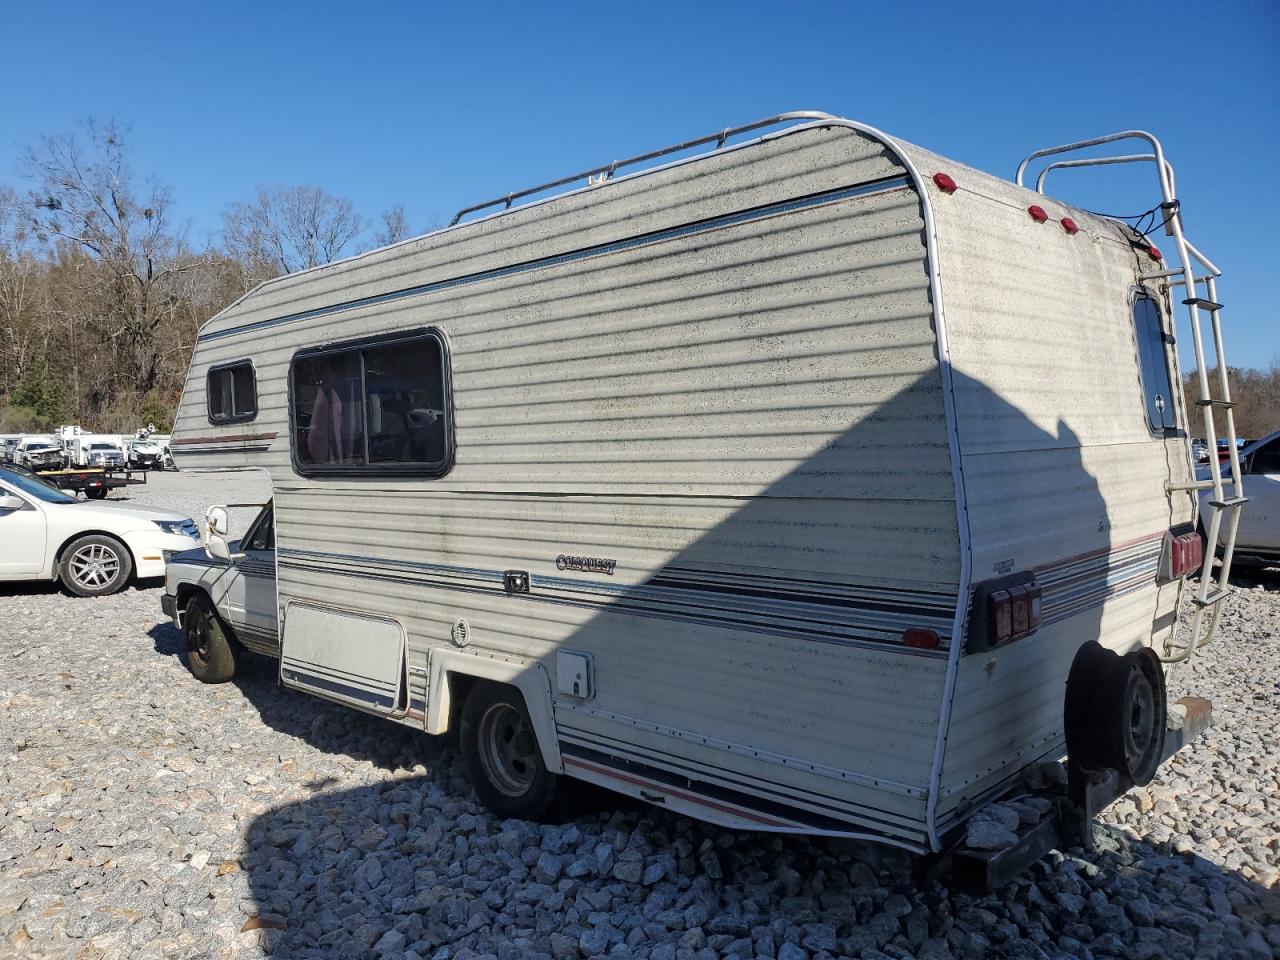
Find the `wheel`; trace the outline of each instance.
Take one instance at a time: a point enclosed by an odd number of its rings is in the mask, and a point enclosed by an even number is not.
[[[546,817],[555,804],[558,788],[558,777],[546,768],[523,698],[515,688],[498,684],[478,683],[470,691],[462,711],[459,730],[460,747],[469,780],[479,798],[490,811],[499,817],[538,820]]]
[[[85,489],[85,494],[87,499],[106,499],[108,492],[108,488],[104,486],[100,487],[90,487]]]
[[[130,580],[134,564],[129,551],[121,542],[109,536],[94,534],[82,537],[71,543],[64,552],[60,563],[59,578],[65,587],[75,595],[83,597],[103,596],[122,590]]]
[[[224,623],[215,610],[211,601],[203,594],[197,594],[188,603],[184,617],[184,624],[189,670],[199,681],[206,683],[222,683],[232,679],[238,666],[239,644],[231,628]]]
[[[1146,785],[1154,777],[1160,762],[1167,725],[1167,701],[1162,667],[1157,656],[1148,648],[1131,652],[1123,657],[1111,681],[1110,707],[1118,716],[1109,733],[1112,741],[1109,749],[1115,766],[1137,785]]]
[[[1073,662],[1067,685],[1064,716],[1068,753],[1079,768],[1090,770],[1113,768],[1139,786],[1147,784],[1155,775],[1163,751],[1167,717],[1167,696],[1162,667],[1154,651],[1144,648],[1121,656],[1091,640],[1080,648]]]

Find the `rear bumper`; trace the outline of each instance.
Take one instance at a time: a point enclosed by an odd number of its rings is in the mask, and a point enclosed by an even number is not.
[[[1054,803],[1055,814],[1030,827],[1019,830],[1017,844],[998,850],[978,850],[962,846],[951,853],[951,886],[964,894],[983,895],[999,888],[1040,859],[1052,849],[1076,845],[1092,848],[1092,819],[1135,785],[1116,770],[1082,771],[1068,763],[1067,789],[1046,793]],[[1164,748],[1161,755],[1161,765],[1212,726],[1212,702],[1204,698],[1189,696],[1169,704]]]

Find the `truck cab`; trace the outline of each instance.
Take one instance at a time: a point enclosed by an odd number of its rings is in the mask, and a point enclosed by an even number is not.
[[[162,602],[163,611],[186,637],[190,669],[203,682],[221,682],[231,678],[242,649],[272,657],[278,657],[278,638],[275,563],[275,535],[273,503],[264,505],[242,538],[225,542],[227,557],[213,555],[207,546],[170,555],[166,568],[166,587]]]

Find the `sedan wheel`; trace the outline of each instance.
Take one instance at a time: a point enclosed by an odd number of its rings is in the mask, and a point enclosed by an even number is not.
[[[81,538],[69,545],[63,555],[60,570],[60,580],[70,592],[82,597],[101,596],[116,592],[126,586],[132,573],[132,558],[123,544],[113,538],[102,535],[90,535]]]

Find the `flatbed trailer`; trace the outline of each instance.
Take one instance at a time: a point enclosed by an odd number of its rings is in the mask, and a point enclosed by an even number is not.
[[[39,476],[63,490],[84,494],[87,499],[101,499],[106,497],[110,490],[126,486],[146,483],[146,473],[127,470],[122,472],[98,468],[91,469],[65,469],[45,471],[35,471]]]

